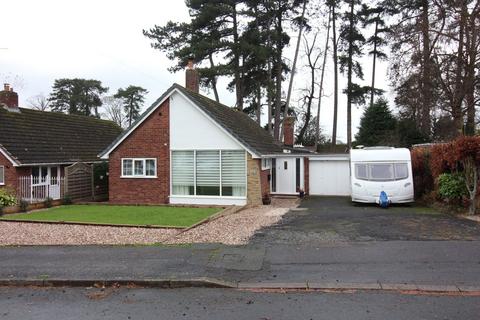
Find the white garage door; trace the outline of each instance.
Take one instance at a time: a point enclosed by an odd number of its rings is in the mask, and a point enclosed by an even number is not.
[[[309,190],[311,195],[321,195],[342,196],[346,196],[350,195],[350,174],[349,161],[345,160],[318,160],[310,159],[309,166]]]

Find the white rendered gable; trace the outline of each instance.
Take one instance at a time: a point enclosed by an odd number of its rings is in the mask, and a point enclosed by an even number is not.
[[[211,119],[182,95],[175,91],[170,97],[170,150],[200,150],[237,149],[235,150],[244,149],[240,144],[221,129],[218,124]]]

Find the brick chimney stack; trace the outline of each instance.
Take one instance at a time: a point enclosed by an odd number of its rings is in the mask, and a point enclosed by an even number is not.
[[[18,104],[18,94],[15,92],[13,90],[8,83],[4,83],[4,90],[0,92],[0,105],[5,105],[8,110],[11,111],[19,111]]]
[[[196,70],[195,68],[193,59],[189,59],[188,62],[186,72],[186,82],[185,87],[190,90],[194,92],[199,93],[199,76],[197,68]]]
[[[284,145],[286,146],[293,147],[295,138],[294,137],[294,129],[295,117],[291,116],[287,116],[283,121],[283,131]]]

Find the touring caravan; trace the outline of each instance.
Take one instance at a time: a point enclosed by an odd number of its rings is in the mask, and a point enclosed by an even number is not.
[[[414,192],[410,151],[405,148],[377,147],[368,147],[359,149],[352,149],[350,153],[351,185],[352,197],[352,201],[357,202],[382,204],[382,202],[393,203],[406,203],[414,201]]]

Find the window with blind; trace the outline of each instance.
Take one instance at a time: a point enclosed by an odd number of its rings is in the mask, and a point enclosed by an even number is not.
[[[172,195],[188,195],[211,196],[236,196],[241,197],[246,195],[246,167],[245,151],[241,150],[199,150],[197,151],[172,151]]]
[[[194,156],[194,151],[172,151],[172,195],[194,195],[194,188],[195,176],[194,163],[195,165]]]
[[[4,185],[5,183],[5,173],[4,166],[0,166],[0,185]]]
[[[196,151],[196,195],[209,195],[220,196],[220,151]]]
[[[221,151],[221,158],[222,196],[244,196],[246,191],[246,179],[245,156],[245,151]]]

